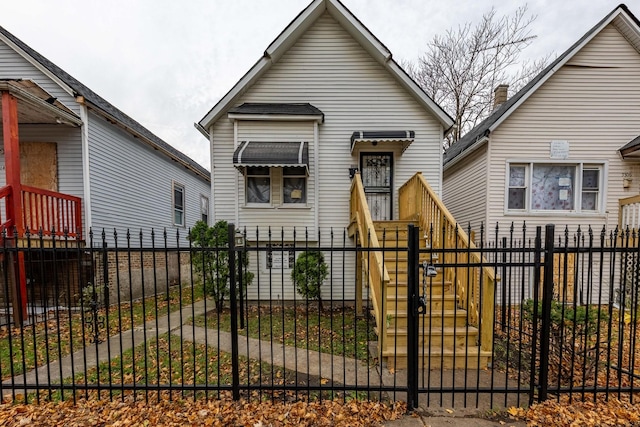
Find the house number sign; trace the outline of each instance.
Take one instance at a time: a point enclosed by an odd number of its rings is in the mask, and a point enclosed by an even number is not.
[[[554,140],[550,142],[550,159],[567,159],[569,156],[569,142],[565,140]]]

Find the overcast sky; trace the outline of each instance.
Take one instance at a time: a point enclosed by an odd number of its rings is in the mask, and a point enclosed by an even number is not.
[[[0,25],[160,137],[206,167],[210,167],[207,140],[193,127],[260,57],[266,48],[293,18],[309,4],[310,0],[54,0],[3,0]],[[482,0],[341,0],[390,50],[396,60],[414,60],[424,52],[426,43],[435,35],[465,22],[475,22],[495,4],[498,15],[509,14],[525,2]],[[534,58],[550,53],[560,54],[618,5],[620,0],[532,0],[527,3],[530,11],[538,17],[532,29],[538,37],[526,51],[527,57]],[[640,3],[628,2],[632,12],[640,16]]]

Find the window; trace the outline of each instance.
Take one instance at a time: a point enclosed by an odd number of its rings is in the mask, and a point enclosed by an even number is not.
[[[286,204],[296,203],[297,204],[302,204],[306,203],[306,170],[302,167],[293,167],[291,168],[284,168],[283,173],[283,202]]]
[[[271,181],[269,167],[248,167],[246,173],[246,203],[251,204],[267,204],[271,202]]]
[[[179,226],[185,226],[185,220],[184,209],[185,203],[184,198],[185,190],[183,185],[175,183],[173,183],[173,221],[174,225]]]
[[[602,172],[602,165],[587,165],[582,163],[572,164],[540,163],[528,163],[524,164],[510,164],[508,170],[507,211],[560,211],[583,212],[600,212],[600,193]]]
[[[200,202],[200,206],[201,220],[207,224],[208,224],[209,208],[209,201],[208,197],[201,195]]]
[[[291,249],[294,245],[285,243],[286,244],[270,244],[269,249],[266,254],[266,263],[267,269],[273,269],[277,270],[284,269],[291,269],[295,262],[295,251]]]
[[[599,207],[600,170],[598,168],[588,167],[590,168],[584,167],[582,175],[582,202],[581,207],[583,211],[597,211]]]

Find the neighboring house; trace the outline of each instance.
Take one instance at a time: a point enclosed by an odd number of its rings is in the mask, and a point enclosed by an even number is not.
[[[555,223],[559,234],[567,226],[572,234],[580,226],[585,233],[590,225],[598,235],[604,225],[611,232],[618,226],[620,200],[640,193],[640,24],[625,5],[620,5],[609,14],[516,94],[494,110],[490,116],[447,150],[444,157],[443,198],[448,208],[464,228],[469,224],[479,238],[481,223],[486,227],[485,239],[490,239],[497,223],[504,230],[514,223],[521,236],[523,222],[532,236],[536,226]]]
[[[390,51],[338,0],[315,0],[295,18],[266,49],[264,54],[237,84],[196,125],[210,142],[212,153],[212,196],[215,200],[211,221],[225,220],[247,230],[248,244],[273,242],[278,245],[293,246],[329,244],[332,229],[339,245],[354,246],[353,239],[343,240],[344,231],[350,222],[350,190],[354,173],[360,171],[371,214],[378,221],[398,218],[398,188],[419,170],[435,191],[440,194],[442,169],[441,141],[454,122],[405,72],[393,59]],[[263,258],[250,260],[260,276],[253,281],[279,283],[277,292],[262,285],[260,298],[292,300],[295,291],[288,280],[295,253],[261,252]],[[335,259],[332,268],[342,276],[334,282],[346,283],[332,290],[331,298],[354,300],[355,262],[347,258],[343,269]],[[255,286],[248,289],[249,297],[257,297]]]
[[[33,234],[42,229],[46,239],[67,237],[82,246],[89,245],[89,229],[94,230],[93,245],[102,246],[100,233],[105,230],[109,246],[114,245],[113,232],[119,230],[119,247],[127,246],[126,230],[131,229],[134,234],[130,245],[139,247],[141,243],[138,233],[144,231],[143,246],[150,246],[150,232],[153,227],[160,235],[165,228],[174,237],[177,229],[183,236],[196,221],[209,216],[210,192],[210,174],[206,169],[156,136],[0,26],[0,88],[2,103],[4,154],[0,161],[0,167],[7,172],[0,175],[0,201],[6,209],[0,221],[10,232],[15,225],[21,238],[27,230]]]

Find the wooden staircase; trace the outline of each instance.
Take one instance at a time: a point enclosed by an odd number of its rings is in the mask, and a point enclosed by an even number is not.
[[[478,328],[469,325],[467,310],[458,307],[458,299],[453,282],[446,279],[442,268],[438,266],[439,254],[429,251],[429,242],[423,237],[420,241],[420,263],[426,262],[436,267],[437,276],[425,278],[423,284],[422,267],[420,271],[420,295],[424,295],[426,306],[425,313],[420,315],[418,346],[421,351],[420,364],[425,368],[471,368],[486,367],[490,361],[491,351],[481,351],[478,342]],[[397,251],[384,251],[384,263],[389,275],[386,296],[384,303],[386,315],[386,341],[382,343],[381,355],[389,368],[402,369],[406,367],[407,359],[407,252],[408,243],[407,236],[408,225],[415,222],[407,220],[403,221],[378,221],[374,222],[377,237],[381,247],[388,249],[398,247]]]

